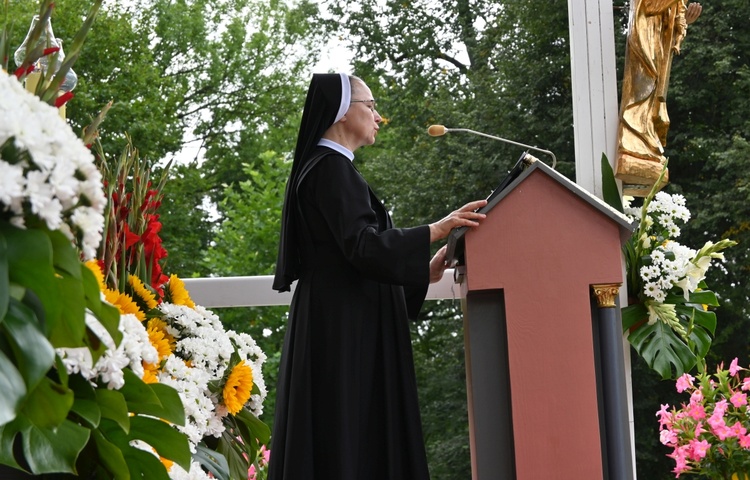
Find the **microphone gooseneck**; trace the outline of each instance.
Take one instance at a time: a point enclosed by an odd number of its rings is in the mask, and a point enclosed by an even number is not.
[[[448,128],[443,125],[430,125],[427,131],[430,136],[441,136],[448,132],[465,132],[504,142],[518,146],[531,149],[537,151],[550,155],[552,158],[552,168],[555,169],[556,165],[556,157],[553,152],[533,146],[524,144],[507,139],[464,128]]]

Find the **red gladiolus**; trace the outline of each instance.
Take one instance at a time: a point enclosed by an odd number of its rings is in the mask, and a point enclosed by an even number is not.
[[[23,75],[27,75],[33,72],[35,68],[35,64],[31,64],[26,67],[22,66],[18,67],[14,73],[15,76],[20,80],[20,79]]]
[[[69,91],[64,93],[57,98],[55,102],[55,107],[58,108],[60,107],[73,98],[74,94],[72,94],[74,93]]]
[[[123,229],[125,240],[125,248],[128,249],[141,240],[141,236],[136,234],[131,231],[127,223],[125,223]]]
[[[60,49],[60,47],[50,47],[45,49],[44,48],[42,55],[45,56],[58,52]]]

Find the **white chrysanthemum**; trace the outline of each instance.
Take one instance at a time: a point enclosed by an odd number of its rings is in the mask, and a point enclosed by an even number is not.
[[[190,470],[188,473],[177,464],[173,464],[169,472],[170,479],[175,480],[212,480],[213,478],[203,471],[199,463],[193,460],[191,463]]]
[[[50,230],[63,230],[72,241],[82,241],[78,246],[83,252],[86,259],[91,258],[99,245],[104,224],[103,212],[106,202],[100,173],[96,167],[93,156],[55,109],[27,91],[13,75],[0,75],[0,98],[4,99],[0,107],[0,147],[11,139],[17,150],[28,152],[31,162],[23,161],[18,158],[0,158],[0,211],[11,212],[10,223],[20,228],[30,225],[27,217],[35,217],[44,222]],[[79,208],[85,206],[90,209],[86,214],[87,221],[83,224],[77,224],[71,220]],[[18,171],[19,167],[22,173],[19,179]]]

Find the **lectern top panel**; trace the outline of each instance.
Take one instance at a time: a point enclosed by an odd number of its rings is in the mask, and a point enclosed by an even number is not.
[[[487,205],[477,211],[481,213],[486,213],[493,208],[499,199],[500,195],[520,176],[522,172],[537,160],[537,159],[527,152],[523,152],[516,163],[506,176],[495,189],[494,188],[487,198]],[[461,227],[453,230],[448,236],[446,260],[449,264],[453,264],[455,260],[462,264],[464,258],[458,258],[463,256],[463,248],[456,248],[462,246],[464,233],[469,229],[466,227]]]

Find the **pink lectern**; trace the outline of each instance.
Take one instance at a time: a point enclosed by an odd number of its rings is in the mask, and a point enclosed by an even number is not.
[[[538,160],[525,154],[507,178],[490,196],[488,205],[482,209],[488,218],[475,230],[458,229],[449,236],[449,257],[458,261],[456,280],[461,286],[464,323],[472,469],[474,480],[609,479],[633,478],[619,308],[615,308],[617,292],[622,281],[621,246],[633,230],[627,218]]]

